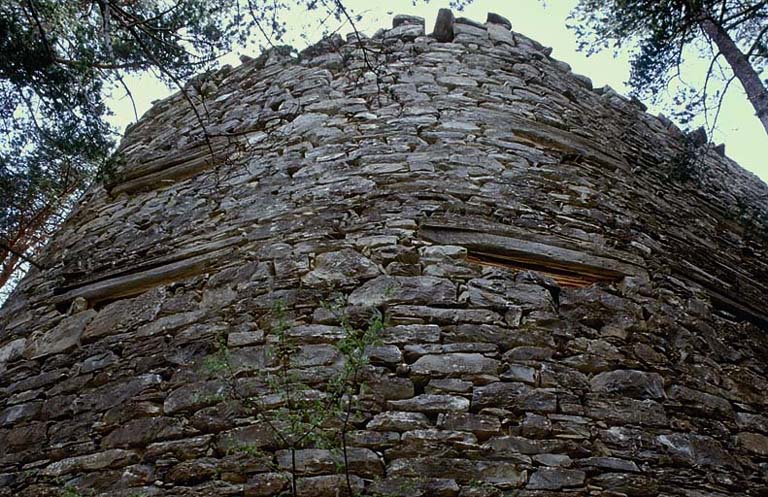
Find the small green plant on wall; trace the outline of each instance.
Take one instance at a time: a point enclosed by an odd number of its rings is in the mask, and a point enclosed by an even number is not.
[[[268,427],[278,445],[290,452],[290,495],[297,496],[296,451],[303,448],[327,449],[339,456],[339,470],[345,475],[347,495],[354,495],[348,459],[348,436],[358,405],[356,399],[363,388],[364,371],[369,362],[368,353],[370,347],[377,344],[384,325],[380,311],[375,311],[367,326],[362,329],[351,326],[347,318],[340,311],[340,303],[325,307],[336,314],[343,330],[343,337],[334,344],[342,358],[342,365],[325,383],[321,392],[312,388],[303,381],[294,365],[302,347],[288,332],[292,324],[287,319],[284,301],[277,301],[271,311],[272,318],[268,336],[272,341],[267,351],[267,367],[257,372],[257,376],[269,387],[270,396],[246,396],[240,385],[226,338],[222,336],[217,340],[215,352],[206,358],[202,366],[209,374],[221,378],[227,386],[225,395],[241,403],[258,421]],[[260,448],[251,445],[244,452],[260,456],[264,455]],[[264,400],[269,397],[269,404]]]
[[[59,493],[59,497],[87,497],[94,494],[88,493],[90,494],[83,493],[74,487],[66,485],[62,488]]]

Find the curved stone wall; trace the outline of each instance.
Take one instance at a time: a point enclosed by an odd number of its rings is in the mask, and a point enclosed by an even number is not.
[[[683,496],[768,495],[768,353],[766,187],[696,135],[686,136],[664,119],[646,114],[642,105],[570,72],[547,48],[515,32],[497,15],[483,25],[442,12],[434,35],[425,36],[422,20],[403,16],[371,39],[328,39],[296,56],[284,47],[189,83],[188,96],[204,102],[207,139],[181,94],[160,102],[130,130],[120,149],[122,159],[108,185],[93,187],[42,256],[45,269],[27,276],[0,314],[0,496],[194,496],[345,495],[349,488],[368,496]]]

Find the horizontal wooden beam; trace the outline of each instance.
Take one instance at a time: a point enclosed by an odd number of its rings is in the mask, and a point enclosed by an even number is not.
[[[204,155],[181,163],[177,165],[130,180],[119,183],[113,186],[109,191],[112,195],[117,195],[121,193],[132,193],[142,191],[147,191],[169,186],[179,181],[186,179],[195,175],[214,166],[215,160],[209,155]]]
[[[58,306],[66,304],[79,297],[86,299],[90,306],[106,301],[137,295],[156,286],[206,272],[216,266],[218,262],[232,254],[237,248],[231,245],[215,250],[184,258],[149,268],[136,268],[135,271],[69,288],[52,298],[52,302]]]
[[[72,289],[89,285],[102,281],[149,270],[222,249],[242,244],[244,240],[243,235],[231,235],[215,240],[206,241],[181,248],[168,247],[169,253],[151,258],[142,258],[140,263],[132,265],[124,264],[117,269],[103,270],[96,268],[92,269],[90,277],[81,279],[73,280],[57,289],[56,294],[62,294]],[[123,260],[127,259],[134,254],[128,252]]]
[[[714,306],[730,312],[740,318],[751,322],[764,330],[768,331],[768,317],[764,303],[751,301],[743,290],[742,284],[747,283],[736,275],[733,280],[737,285],[727,283],[686,261],[683,261],[683,265],[673,266],[675,276],[686,282],[693,283],[703,288],[709,296]],[[757,287],[762,296],[766,294],[764,286]]]
[[[513,258],[504,258],[494,255],[472,252],[467,255],[467,261],[476,264],[483,266],[488,266],[499,267],[516,271],[533,271],[542,275],[553,279],[562,287],[570,287],[575,288],[588,286],[597,282],[606,281],[617,281],[620,277],[599,276],[582,273],[574,272],[566,268],[561,267],[545,266],[529,261]]]
[[[529,266],[535,266],[553,273],[576,275],[595,280],[615,280],[632,275],[647,275],[643,267],[614,259],[593,254],[586,250],[577,250],[534,241],[446,226],[425,225],[420,230],[420,235],[425,239],[434,243],[463,246],[472,254],[479,257],[491,257],[499,261],[507,261]]]

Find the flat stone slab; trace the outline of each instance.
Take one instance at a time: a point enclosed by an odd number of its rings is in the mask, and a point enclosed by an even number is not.
[[[456,302],[456,288],[450,280],[432,277],[379,276],[353,291],[348,298],[349,305],[357,305],[376,306],[403,303],[439,305],[448,305]]]
[[[481,354],[471,353],[449,353],[438,355],[426,355],[419,358],[415,363],[411,365],[411,372],[417,375],[454,375],[477,374],[497,374],[499,367],[499,361],[486,357]]]

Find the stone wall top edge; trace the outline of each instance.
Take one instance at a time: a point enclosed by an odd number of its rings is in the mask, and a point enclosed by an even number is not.
[[[536,58],[553,65],[565,75],[576,79],[580,85],[600,96],[618,101],[626,110],[657,122],[674,137],[687,136],[676,124],[661,114],[654,115],[647,112],[647,106],[635,97],[624,95],[609,86],[593,87],[590,77],[573,72],[568,64],[552,56],[552,48],[513,30],[510,20],[489,11],[485,24],[463,17],[455,17],[449,9],[440,9],[433,32],[426,33],[423,17],[408,15],[393,15],[391,29],[379,29],[371,38],[356,31],[349,33],[343,38],[337,34],[328,36],[301,50],[288,45],[280,45],[266,49],[257,57],[241,56],[241,64],[237,66],[226,65],[213,71],[196,75],[185,84],[184,89],[154,103],[137,122],[128,126],[118,149],[118,153],[130,148],[133,143],[142,137],[146,125],[168,112],[177,112],[178,107],[188,105],[184,91],[194,97],[211,82],[221,83],[241,74],[253,74],[291,65],[311,64],[313,59],[333,52],[373,43],[385,43],[399,40],[406,44],[421,43],[453,43],[457,40],[452,28],[459,24],[461,29],[495,30],[509,35],[532,47],[537,53]],[[768,186],[759,177],[743,168],[735,161],[726,156],[721,145],[708,144],[713,156],[717,156],[729,175],[737,174],[740,178],[739,183],[748,182],[758,186],[758,198],[768,199]],[[690,139],[709,141],[705,131],[701,128],[688,135]],[[467,41],[455,44],[467,49]],[[136,164],[129,155],[127,162]]]

